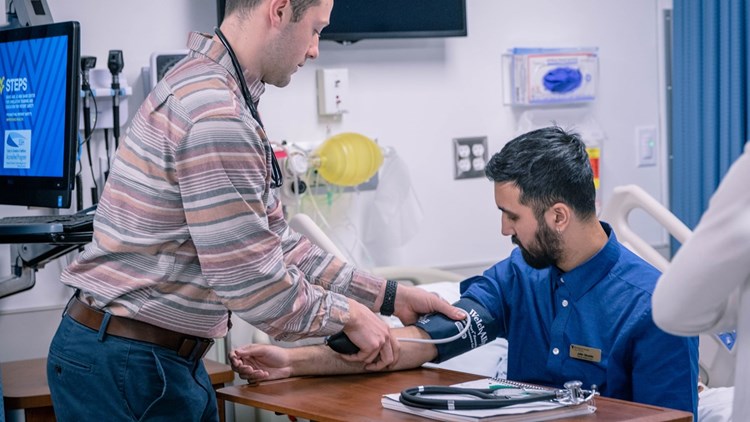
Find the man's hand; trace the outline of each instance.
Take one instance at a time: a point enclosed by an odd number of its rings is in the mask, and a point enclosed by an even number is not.
[[[400,347],[397,340],[392,336],[386,323],[377,315],[359,303],[350,299],[350,318],[345,326],[344,331],[350,339],[360,350],[356,355],[341,355],[342,359],[351,362],[363,362],[369,370],[379,370],[391,365],[398,360]]]
[[[234,350],[229,354],[229,358],[232,369],[239,374],[241,378],[246,380],[250,383],[255,383],[263,381],[286,378],[292,375],[291,361],[288,354],[288,350],[277,346],[261,344],[250,344]]]
[[[465,319],[465,311],[453,306],[446,301],[435,294],[419,288],[405,285],[399,285],[395,299],[394,314],[401,320],[404,325],[410,325],[415,323],[420,315],[438,312],[454,320],[460,320]]]

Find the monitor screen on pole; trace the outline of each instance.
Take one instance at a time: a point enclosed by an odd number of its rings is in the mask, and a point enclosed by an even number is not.
[[[0,204],[58,208],[69,208],[74,185],[76,160],[78,147],[78,118],[80,42],[78,22],[62,22],[43,25],[17,28],[0,31],[0,133],[2,140],[0,151]]]

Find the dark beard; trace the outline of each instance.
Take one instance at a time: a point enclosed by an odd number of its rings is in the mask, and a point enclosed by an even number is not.
[[[538,269],[543,269],[557,264],[561,256],[561,241],[560,236],[547,226],[544,222],[540,222],[539,227],[535,235],[535,245],[528,249],[522,245],[515,236],[512,236],[512,242],[518,246],[526,263],[533,268]]]

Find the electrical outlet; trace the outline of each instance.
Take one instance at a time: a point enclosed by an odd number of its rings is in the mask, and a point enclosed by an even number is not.
[[[487,141],[487,137],[481,137],[453,138],[454,152],[454,180],[462,179],[484,177],[484,170],[488,160]]]

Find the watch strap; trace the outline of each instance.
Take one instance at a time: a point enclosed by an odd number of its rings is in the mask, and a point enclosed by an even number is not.
[[[380,310],[380,314],[384,316],[390,316],[394,314],[395,308],[395,299],[397,290],[398,282],[391,280],[387,280],[385,289],[384,298]]]

